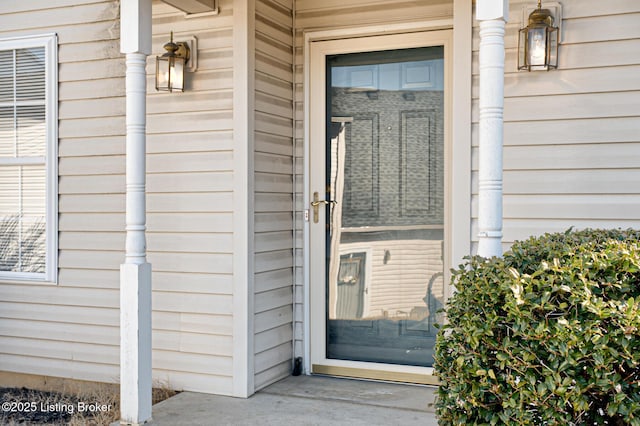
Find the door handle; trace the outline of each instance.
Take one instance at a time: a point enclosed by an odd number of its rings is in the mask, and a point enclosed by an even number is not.
[[[319,206],[322,205],[337,204],[337,201],[331,200],[319,200],[319,194],[316,190],[316,192],[314,192],[313,201],[310,203],[313,209],[313,217],[314,223],[318,223],[319,219]]]

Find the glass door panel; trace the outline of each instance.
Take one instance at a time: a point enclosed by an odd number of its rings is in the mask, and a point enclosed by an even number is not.
[[[327,56],[326,183],[326,200],[337,201],[326,205],[326,358],[332,359],[423,366],[431,366],[436,330],[433,325],[441,319],[438,311],[444,303],[444,106],[444,48],[430,47]]]

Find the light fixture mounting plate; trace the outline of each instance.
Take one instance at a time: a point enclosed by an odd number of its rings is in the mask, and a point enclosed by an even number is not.
[[[563,23],[562,14],[562,7],[561,3],[554,1],[546,1],[542,0],[542,8],[550,11],[554,19],[554,26],[558,27],[558,32],[559,36],[558,43],[560,45],[563,34],[562,27]],[[521,28],[527,26],[529,17],[532,12],[538,8],[537,2],[529,4],[524,4],[522,8],[521,24]]]

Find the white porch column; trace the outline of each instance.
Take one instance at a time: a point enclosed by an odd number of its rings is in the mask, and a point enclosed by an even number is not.
[[[508,0],[477,0],[476,16],[480,23],[480,46],[479,57],[480,79],[479,112],[479,206],[478,214],[479,240],[478,254],[485,257],[502,256],[502,242],[503,152],[504,63],[505,59],[504,40],[505,24],[508,19]]]
[[[120,381],[121,423],[135,425],[144,423],[151,419],[152,365],[151,350],[151,266],[146,260],[146,243],[145,239],[146,219],[145,193],[146,171],[146,57],[151,51],[151,0],[121,0],[121,51],[126,54],[126,252],[125,263],[120,266],[120,322],[121,338]]]

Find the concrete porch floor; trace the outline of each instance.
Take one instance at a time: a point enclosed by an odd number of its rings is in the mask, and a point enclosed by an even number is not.
[[[188,392],[183,392],[154,406],[152,425],[280,425],[403,425],[436,426],[437,422],[433,408],[429,404],[434,401],[436,387],[429,387],[314,376],[291,376],[262,390],[250,398],[243,399]]]

